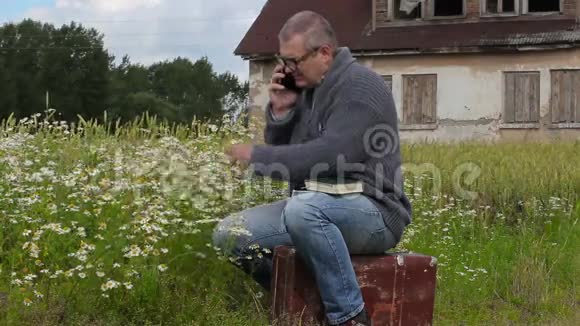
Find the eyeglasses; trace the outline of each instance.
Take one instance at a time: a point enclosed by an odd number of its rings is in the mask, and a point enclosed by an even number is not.
[[[304,55],[298,58],[289,58],[278,55],[275,56],[279,63],[289,68],[293,69],[297,68],[300,64],[306,60],[320,49],[320,47],[317,47]]]

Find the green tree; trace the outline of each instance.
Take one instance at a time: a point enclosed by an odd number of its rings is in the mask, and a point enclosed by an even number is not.
[[[42,87],[41,47],[50,30],[50,27],[30,20],[25,20],[17,25],[13,24],[7,24],[0,29],[0,51],[1,57],[0,76],[2,80],[0,104],[3,117],[13,112],[19,117],[40,111],[44,108],[43,104],[44,94]]]
[[[221,87],[222,109],[226,114],[230,115],[234,120],[241,115],[247,113],[249,89],[249,82],[240,83],[238,77],[228,72],[225,73],[218,76],[218,81]]]
[[[65,120],[75,120],[77,115],[81,115],[86,118],[100,117],[105,109],[108,93],[109,65],[110,57],[103,45],[103,36],[93,29],[87,29],[73,22],[69,25],[65,25],[53,32],[46,51],[43,51],[42,66],[44,68],[43,83],[51,95],[51,106],[62,113]]]
[[[138,92],[126,96],[124,101],[121,106],[121,110],[115,114],[126,121],[131,120],[147,112],[151,115],[155,115],[163,120],[170,122],[174,122],[178,121],[178,112],[175,106],[164,100],[159,98],[153,94],[148,92]]]
[[[225,89],[225,85],[214,72],[213,67],[206,57],[204,57],[193,63],[189,59],[183,58],[178,58],[170,62],[167,61],[155,64],[150,67],[151,78],[153,90],[158,96],[170,102],[177,107],[179,111],[179,115],[182,121],[189,121],[195,117],[201,120],[212,120],[217,121],[222,117],[224,113],[222,100],[227,93]]]
[[[86,117],[100,116],[105,106],[110,56],[103,46],[103,36],[93,29],[88,29],[79,24],[73,23],[57,28],[49,24],[43,24],[28,19],[16,24],[7,24],[0,27],[0,78],[3,82],[0,88],[0,107],[2,116],[6,116],[13,112],[19,118],[42,111],[46,108],[45,99],[46,92],[50,94],[51,106],[59,111],[65,120],[76,120],[76,115],[80,114]]]
[[[56,109],[62,120],[75,121],[78,115],[88,118],[101,118],[105,109],[112,117],[131,120],[147,111],[171,122],[189,122],[195,117],[200,120],[211,120],[218,123],[225,113],[235,117],[245,110],[249,86],[247,82],[242,84],[237,77],[229,72],[218,75],[206,56],[194,62],[180,57],[146,66],[131,63],[129,56],[124,56],[119,64],[115,64],[115,59],[103,46],[103,35],[94,29],[89,29],[73,22],[56,29],[53,25],[29,20],[25,20],[17,24],[6,24],[0,27],[0,118],[13,113],[19,118],[43,111],[46,107],[45,94],[49,94],[51,108]]]

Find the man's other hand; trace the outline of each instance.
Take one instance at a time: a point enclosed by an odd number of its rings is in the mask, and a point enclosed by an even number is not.
[[[226,150],[226,154],[234,161],[243,162],[243,163],[247,163],[250,161],[254,146],[255,145],[249,144],[235,144],[230,147]]]

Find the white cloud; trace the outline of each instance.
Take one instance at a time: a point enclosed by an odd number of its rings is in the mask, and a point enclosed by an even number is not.
[[[86,26],[95,28],[105,35],[105,45],[117,58],[121,58],[124,54],[128,54],[133,62],[147,64],[177,57],[187,57],[194,61],[207,55],[218,72],[230,71],[237,74],[244,79],[248,78],[247,63],[232,54],[235,48],[255,19],[266,0],[216,0],[212,1],[202,0],[56,0],[54,6],[33,8],[23,16],[59,25],[73,21],[79,22]]]
[[[107,12],[114,12],[132,10],[140,8],[151,8],[160,4],[162,0],[56,0],[56,7],[61,9],[66,8],[88,8],[86,9],[96,8],[100,11]]]

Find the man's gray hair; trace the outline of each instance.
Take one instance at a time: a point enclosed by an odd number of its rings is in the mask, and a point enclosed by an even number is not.
[[[282,28],[279,34],[279,39],[281,43],[289,41],[293,37],[297,35],[305,36],[305,45],[308,50],[313,50],[325,45],[329,45],[334,51],[338,46],[336,34],[330,23],[321,15],[312,11],[303,11],[296,14],[289,19]]]

